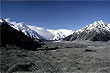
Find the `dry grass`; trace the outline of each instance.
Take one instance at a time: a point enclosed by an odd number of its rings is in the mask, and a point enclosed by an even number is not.
[[[2,48],[1,47],[2,51],[2,60],[1,58],[2,63],[1,67],[1,71],[5,73],[7,72],[7,73],[11,72],[10,73],[18,71],[20,71],[17,73],[24,72],[24,69],[22,69],[21,65],[25,66],[28,65],[28,71],[26,72],[35,73],[45,73],[43,72],[52,73],[67,73],[71,72],[76,73],[109,73],[110,71],[110,43],[108,42],[83,42],[79,42],[79,44],[76,40],[76,42],[56,42],[52,43],[48,42],[48,44],[46,41],[46,45],[43,45],[40,49],[39,47],[39,51],[32,51],[24,50],[20,48],[15,46]],[[85,52],[85,49],[95,50],[95,53],[94,51],[90,52],[89,51]],[[50,50],[47,50],[48,49]],[[20,67],[17,67],[18,66]]]

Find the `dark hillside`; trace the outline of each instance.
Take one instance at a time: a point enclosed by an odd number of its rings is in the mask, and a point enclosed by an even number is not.
[[[8,44],[15,44],[21,47],[22,48],[24,48],[30,50],[37,50],[35,49],[41,46],[39,42],[37,42],[33,41],[30,37],[26,36],[25,34],[20,31],[18,31],[15,29],[11,27],[9,27],[11,26],[7,24],[9,23],[3,22],[1,23],[0,24],[1,39],[1,46],[6,46]]]

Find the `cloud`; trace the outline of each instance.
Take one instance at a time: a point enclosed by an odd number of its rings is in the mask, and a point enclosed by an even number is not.
[[[64,38],[72,34],[73,34],[74,31],[66,29],[60,29],[56,30],[52,29],[45,29],[41,27],[34,26],[30,25],[28,25],[28,27],[35,31],[44,38],[46,38],[48,40],[55,40],[56,38],[56,40]]]
[[[48,40],[52,39],[54,35],[48,31],[48,30],[41,27],[31,26],[33,25],[27,25],[28,27],[35,31],[44,38]]]

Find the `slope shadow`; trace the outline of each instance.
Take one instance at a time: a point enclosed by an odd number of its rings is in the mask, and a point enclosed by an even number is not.
[[[3,22],[1,23],[0,24],[1,39],[1,47],[4,47],[8,44],[15,44],[20,47],[28,50],[37,50],[38,47],[42,47],[41,46],[40,42],[35,41],[31,38],[26,35],[20,31],[18,31],[10,26],[10,25],[7,24],[9,23]]]

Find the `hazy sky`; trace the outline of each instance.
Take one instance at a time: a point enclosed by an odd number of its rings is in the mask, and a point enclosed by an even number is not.
[[[60,28],[76,30],[85,26],[98,20],[102,20],[108,23],[110,23],[110,1],[31,1],[27,0],[29,1],[2,1],[1,10],[2,16],[0,17],[5,18],[10,18],[12,21],[23,22],[29,25],[33,25],[45,28],[52,29],[62,29]]]

